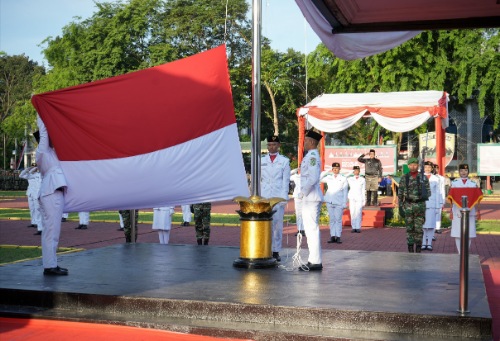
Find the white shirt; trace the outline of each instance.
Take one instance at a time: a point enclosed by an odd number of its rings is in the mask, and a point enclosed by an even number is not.
[[[429,178],[428,178],[431,191],[429,198],[426,202],[426,208],[439,208],[443,206],[441,204],[440,206],[441,198],[441,192],[440,188],[439,179],[438,177],[432,174],[431,173]],[[426,177],[430,174],[425,174]]]
[[[328,203],[332,204],[336,206],[346,207],[348,190],[348,186],[346,178],[341,174],[335,174],[331,172],[328,172],[322,176],[320,182],[326,183],[328,187],[326,192],[324,196],[324,201]]]
[[[349,184],[348,198],[349,200],[357,202],[362,202],[363,207],[366,203],[366,181],[364,177],[360,176],[352,176],[347,178],[348,186]]]
[[[290,166],[288,157],[283,156],[278,153],[272,162],[269,154],[264,155],[261,160],[261,194],[263,198],[279,197],[288,200],[288,196],[290,179]]]
[[[302,160],[300,168],[300,188],[301,186],[299,197],[302,196],[302,201],[313,202],[319,202],[323,201],[323,196],[322,192],[320,188],[320,181],[321,163],[319,154],[316,148],[311,150],[309,150]]]

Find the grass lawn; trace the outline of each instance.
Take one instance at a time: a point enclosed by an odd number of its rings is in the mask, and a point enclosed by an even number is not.
[[[32,259],[39,258],[41,257],[42,253],[41,247],[37,246],[22,246],[4,245],[0,245],[0,265],[13,262]],[[58,253],[79,251],[80,249],[63,248],[59,248]]]

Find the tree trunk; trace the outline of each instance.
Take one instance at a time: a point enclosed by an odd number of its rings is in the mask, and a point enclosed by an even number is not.
[[[272,90],[267,81],[263,81],[263,83],[265,87],[269,94],[271,100],[273,115],[274,136],[279,136],[279,126],[277,108],[274,95]]]

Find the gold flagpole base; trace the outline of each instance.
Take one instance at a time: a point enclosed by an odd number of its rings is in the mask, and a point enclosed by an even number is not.
[[[240,246],[240,257],[233,262],[233,267],[244,268],[273,268],[277,266],[277,261],[272,256],[272,216],[274,212],[272,209],[276,204],[284,200],[280,198],[274,198],[266,199],[256,196],[249,197],[251,198],[238,197],[233,200],[240,204],[240,210],[238,212],[240,216],[241,227]]]

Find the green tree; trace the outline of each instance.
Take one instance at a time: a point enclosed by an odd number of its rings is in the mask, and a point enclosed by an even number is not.
[[[5,169],[9,163],[11,152],[15,147],[15,143],[16,139],[21,140],[25,138],[26,129],[30,129],[30,125],[35,114],[34,109],[30,106],[26,106],[30,99],[33,91],[32,84],[33,78],[44,73],[44,68],[34,62],[24,55],[9,56],[3,53],[0,57],[0,130],[2,137],[2,152],[0,157],[2,158],[1,166]]]

